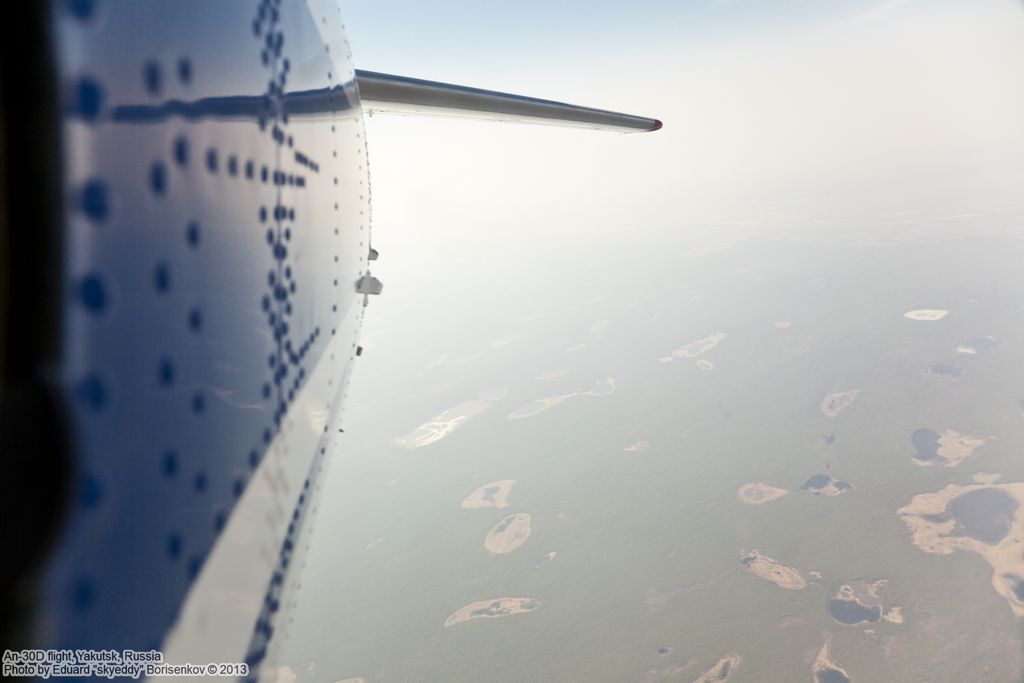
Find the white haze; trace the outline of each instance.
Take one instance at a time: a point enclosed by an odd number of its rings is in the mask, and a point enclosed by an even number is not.
[[[923,3],[889,3],[844,21],[674,45],[561,55],[558,65],[541,65],[528,58],[503,71],[500,80],[468,62],[450,79],[660,118],[666,127],[658,133],[621,135],[595,131],[444,118],[374,117],[367,122],[374,193],[375,240],[392,258],[380,262],[379,271],[397,276],[496,242],[551,243],[628,230],[695,230],[709,222],[755,221],[768,209],[818,217],[905,210],[957,210],[1018,201],[1024,194],[1024,12],[1017,3],[1001,0],[934,9]]]

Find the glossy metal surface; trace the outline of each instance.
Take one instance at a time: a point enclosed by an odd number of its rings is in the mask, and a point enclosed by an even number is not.
[[[337,2],[149,2],[52,2],[58,82],[65,99],[61,128],[64,238],[63,337],[59,369],[62,392],[73,420],[76,492],[70,517],[45,575],[38,644],[58,648],[161,648],[178,660],[268,662],[294,592],[313,500],[322,463],[333,445],[364,306],[354,284],[366,271],[370,232],[367,166],[358,94]],[[291,94],[316,92],[316,107],[304,107]]]

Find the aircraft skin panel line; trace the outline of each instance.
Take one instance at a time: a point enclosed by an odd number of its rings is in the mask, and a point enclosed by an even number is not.
[[[368,271],[371,230],[365,132],[340,13],[334,0],[217,4],[201,0],[83,3],[49,2],[54,89],[65,97],[48,133],[60,145],[51,164],[59,172],[58,235],[63,251],[59,281],[60,354],[51,362],[58,400],[67,411],[72,439],[71,490],[62,527],[35,579],[37,597],[26,641],[43,649],[160,649],[170,662],[245,662],[248,680],[273,680],[288,613],[299,591],[307,525],[314,515],[323,466],[337,447],[345,390],[354,368],[365,295],[355,285]],[[297,93],[316,93],[315,116],[307,115],[308,99],[291,100]],[[219,103],[183,111],[177,103]]]

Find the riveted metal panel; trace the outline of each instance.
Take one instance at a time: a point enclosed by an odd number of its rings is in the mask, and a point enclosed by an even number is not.
[[[336,2],[74,1],[53,2],[57,69],[62,101],[63,326],[59,381],[73,421],[76,493],[71,514],[45,576],[38,642],[48,647],[129,648],[164,647],[179,658],[214,652],[220,661],[247,655],[254,665],[264,660],[303,519],[338,418],[364,307],[354,283],[365,273],[369,246],[369,189],[361,113],[352,66]]]

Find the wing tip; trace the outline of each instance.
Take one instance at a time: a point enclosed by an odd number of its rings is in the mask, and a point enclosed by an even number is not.
[[[648,132],[653,132],[662,129],[664,123],[659,119],[655,119],[651,126],[648,130]]]

